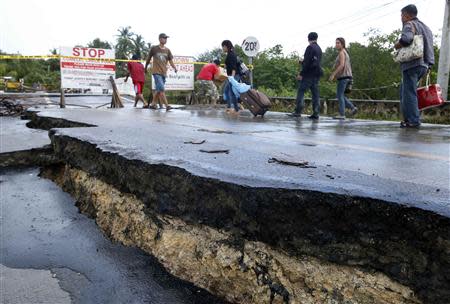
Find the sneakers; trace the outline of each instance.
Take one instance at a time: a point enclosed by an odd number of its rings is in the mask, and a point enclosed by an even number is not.
[[[314,120],[318,120],[319,118],[319,116],[315,115],[312,115],[308,116],[308,118]]]
[[[340,115],[336,115],[338,116],[334,116],[333,119],[338,120],[345,120],[346,118],[347,117]]]
[[[292,117],[301,117],[301,114],[294,112],[290,113],[285,114]]]
[[[292,117],[301,117],[301,114],[294,112],[290,113],[285,114]],[[315,115],[312,115],[308,116],[308,118],[314,120],[318,120],[319,118],[319,116]]]
[[[351,112],[351,116],[353,116],[357,114],[358,110],[357,106],[356,108],[355,106]]]
[[[421,124],[420,123],[414,124],[410,123],[406,121],[401,121],[400,126],[400,128],[419,128]]]

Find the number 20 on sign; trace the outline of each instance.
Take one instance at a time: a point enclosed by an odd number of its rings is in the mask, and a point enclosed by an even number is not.
[[[258,54],[260,46],[258,40],[254,37],[250,36],[245,39],[244,40],[241,46],[243,51],[246,56],[250,57],[254,57]]]

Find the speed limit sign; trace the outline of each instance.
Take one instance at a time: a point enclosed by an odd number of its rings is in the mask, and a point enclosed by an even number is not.
[[[255,57],[259,51],[260,46],[258,41],[255,37],[249,36],[243,42],[241,46],[243,51],[246,56],[251,57]]]

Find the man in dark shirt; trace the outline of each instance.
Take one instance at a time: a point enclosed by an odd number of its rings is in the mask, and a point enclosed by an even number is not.
[[[319,45],[317,44],[318,34],[312,31],[308,36],[309,46],[306,48],[303,61],[299,61],[302,63],[302,69],[300,73],[297,77],[299,84],[296,101],[296,107],[294,112],[289,114],[290,115],[296,117],[300,117],[304,107],[304,94],[309,88],[312,94],[313,112],[308,118],[316,120],[319,119],[320,109],[320,104],[319,89],[318,87],[320,78],[323,74],[321,63],[322,51]]]
[[[148,106],[143,96],[143,91],[145,80],[145,72],[143,64],[140,62],[133,61],[127,63],[128,73],[124,81],[127,82],[129,76],[131,76],[136,96],[135,97],[135,102],[134,107],[136,107],[139,100],[143,102],[143,108],[147,108]],[[140,60],[140,56],[136,54],[132,55],[132,60]]]

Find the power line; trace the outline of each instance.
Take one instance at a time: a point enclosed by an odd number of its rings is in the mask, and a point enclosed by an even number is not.
[[[388,6],[400,1],[405,1],[403,0],[395,0],[393,1],[385,2],[384,4],[370,8],[365,8],[358,11],[354,13],[339,19],[331,21],[331,22],[315,27],[310,27],[308,31],[307,32],[311,31],[313,28],[315,32],[317,29],[321,29],[326,28],[335,24],[339,22],[339,25],[350,24],[365,17],[369,16],[375,12],[381,9],[388,7]],[[291,48],[295,48],[301,45],[303,45],[303,43],[296,43],[291,45]],[[321,34],[321,38],[323,37]]]
[[[353,27],[357,27],[361,25],[365,24],[374,20],[378,20],[382,19],[387,16],[391,15],[398,12],[398,11],[396,8],[395,10],[391,10],[388,12],[381,15],[375,15],[370,18],[366,19],[361,22],[353,23],[357,21],[358,20],[353,21],[345,26],[339,28],[340,31]],[[415,2],[416,4],[422,2],[426,1],[424,0],[419,0]],[[331,37],[331,34],[325,34],[324,38],[325,37]],[[400,21],[400,17],[399,20],[399,27],[401,27]]]
[[[325,24],[320,25],[312,27],[310,27],[308,31],[313,30],[322,29],[335,24],[339,22],[347,20],[352,21],[355,17],[360,18],[360,14],[363,13],[363,17],[369,15],[373,12],[386,7],[396,2],[403,1],[405,0],[393,0],[395,1],[390,1],[378,6],[373,7],[369,8],[365,8],[358,11],[349,15],[332,21]],[[289,36],[298,36],[298,34],[293,34]]]
[[[373,21],[374,20],[378,20],[397,12],[399,9],[391,10],[387,13],[380,15],[379,14],[384,12],[374,12],[382,8],[388,7],[390,5],[400,1],[406,1],[404,0],[397,0],[395,1],[391,1],[375,8],[371,10],[367,13],[363,15],[357,16],[354,18],[348,18],[348,21],[340,23],[340,26],[335,26],[332,33],[341,32],[349,28],[354,28],[359,26]],[[324,35],[320,35],[322,40],[325,36],[325,38],[333,37],[337,34],[332,34],[328,32]],[[299,46],[305,43],[296,43],[291,45],[291,49],[295,49]],[[419,0],[414,2],[415,4],[420,3],[426,0]],[[324,25],[317,28],[323,28],[326,26]],[[342,20],[347,19],[347,17],[339,19]],[[368,18],[366,17],[372,15],[371,14],[376,14]],[[362,22],[357,22],[362,20]],[[334,21],[330,23],[335,23]]]
[[[360,19],[370,15],[375,11],[382,9],[395,3],[401,1],[405,1],[403,0],[393,0],[395,1],[390,1],[381,5],[372,8],[366,9],[361,10],[349,16],[338,19],[314,28],[315,29],[320,29],[337,23],[348,19],[350,20],[354,18],[352,17],[358,17],[352,21],[350,22],[353,22]],[[365,13],[362,15],[358,15],[362,13]]]

